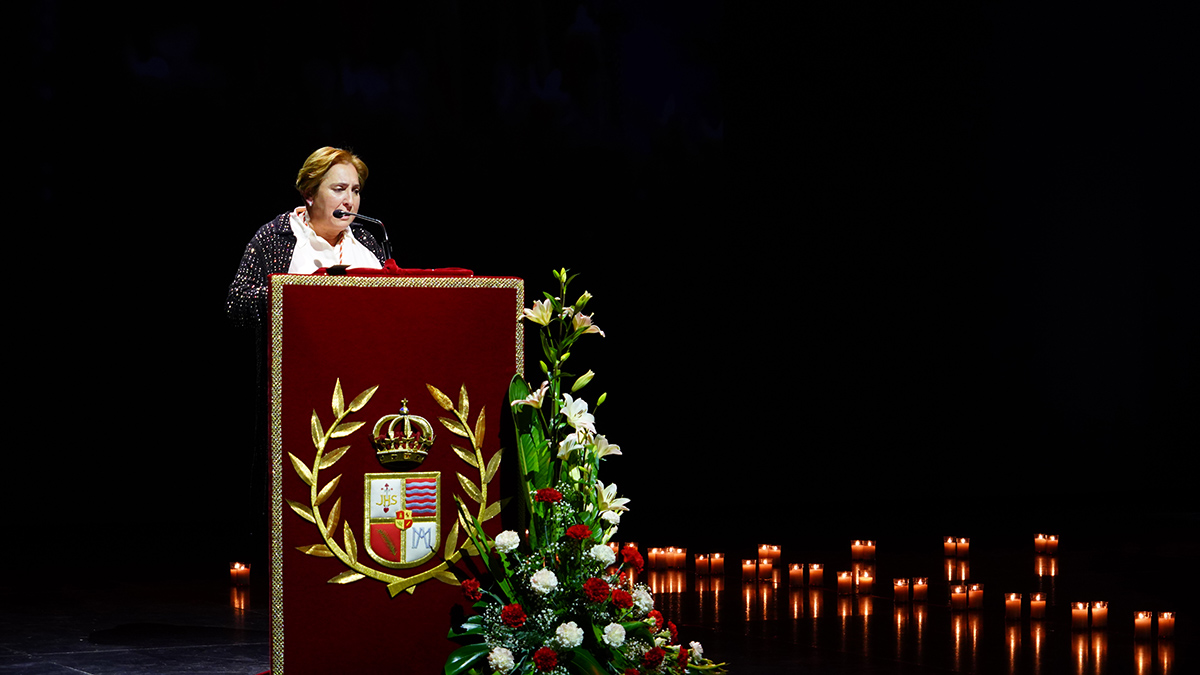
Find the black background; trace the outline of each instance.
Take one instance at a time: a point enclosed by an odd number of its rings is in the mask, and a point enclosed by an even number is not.
[[[13,131],[10,261],[32,288],[10,296],[11,327],[23,349],[11,356],[13,456],[30,460],[12,474],[20,525],[54,546],[96,539],[108,556],[184,532],[215,560],[225,560],[237,530],[253,414],[254,338],[224,318],[225,291],[248,239],[261,224],[299,203],[291,183],[305,156],[321,145],[352,147],[370,166],[361,212],[387,221],[398,262],[403,267],[466,267],[482,275],[523,276],[528,299],[553,288],[551,268],[581,272],[572,294],[588,290],[604,339],[589,336],[572,361],[599,373],[585,394],[610,393],[596,423],[625,454],[606,463],[605,477],[633,500],[620,535],[654,545],[690,541],[693,549],[909,531],[938,535],[985,529],[1020,536],[1195,509],[1187,463],[1196,447],[1195,47],[1185,31],[1195,20],[1180,8],[834,7],[735,17],[720,2],[596,2],[380,3],[33,4],[19,74],[21,123]]]

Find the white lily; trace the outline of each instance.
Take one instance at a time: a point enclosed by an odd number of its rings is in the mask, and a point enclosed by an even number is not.
[[[619,445],[609,443],[604,435],[597,435],[595,438],[595,446],[598,458],[602,458],[609,455],[622,455]]]
[[[594,416],[587,412],[588,406],[587,402],[582,399],[575,400],[568,394],[563,394],[564,402],[560,412],[567,418],[567,423],[573,428],[577,430],[583,429],[595,434]]]
[[[516,407],[520,405],[526,405],[540,409],[545,396],[548,391],[548,382],[544,380],[541,386],[537,391],[531,392],[529,396],[524,399],[512,402],[511,406]]]
[[[616,496],[617,486],[615,483],[605,486],[601,481],[597,480],[596,483],[598,504],[601,511],[612,511],[617,512],[630,510],[624,505],[631,501],[627,498],[619,498]]]
[[[585,315],[581,313],[577,313],[572,319],[572,325],[574,330],[585,329],[583,334],[593,333],[597,333],[604,337],[604,332],[596,325],[592,321],[592,315]]]
[[[553,316],[553,309],[552,302],[548,299],[540,301],[535,301],[530,309],[523,309],[523,317],[544,326],[548,325]]]
[[[559,443],[559,447],[557,455],[558,459],[564,460],[569,458],[576,449],[584,449],[586,446],[580,443],[576,432],[569,434]]]

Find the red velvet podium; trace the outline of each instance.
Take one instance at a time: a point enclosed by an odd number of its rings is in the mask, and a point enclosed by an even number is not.
[[[455,605],[469,606],[453,574],[469,568],[466,534],[457,526],[455,497],[487,520],[484,527],[493,535],[499,531],[499,467],[515,468],[515,456],[500,461],[500,420],[508,414],[504,399],[512,376],[523,369],[523,283],[520,279],[461,276],[314,276],[276,275],[271,277],[270,319],[271,662],[273,675],[348,673],[437,673],[456,644],[446,639]],[[418,433],[424,424],[426,420],[435,436],[423,463],[383,466],[371,441],[376,434],[401,436],[405,426]],[[383,458],[408,458],[411,439],[384,451]],[[408,418],[386,417],[398,415],[405,400]],[[440,400],[427,384],[444,394]]]

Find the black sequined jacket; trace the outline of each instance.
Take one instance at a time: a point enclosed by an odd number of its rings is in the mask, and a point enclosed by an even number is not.
[[[238,325],[251,326],[260,325],[267,314],[268,284],[268,275],[287,272],[296,246],[296,238],[292,231],[289,219],[290,212],[285,212],[259,229],[247,246],[227,295],[226,306],[228,316]],[[382,248],[370,233],[359,225],[351,224],[353,236],[382,263],[384,256]]]

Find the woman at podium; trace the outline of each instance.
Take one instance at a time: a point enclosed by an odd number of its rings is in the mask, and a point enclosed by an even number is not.
[[[259,229],[247,246],[227,295],[227,313],[238,325],[260,325],[266,314],[269,275],[280,273],[309,274],[319,269],[340,265],[380,269],[384,258],[383,250],[374,237],[359,225],[352,223],[359,207],[361,190],[368,174],[368,167],[359,157],[344,149],[323,147],[310,155],[299,171],[295,185],[305,204],[282,214]]]

